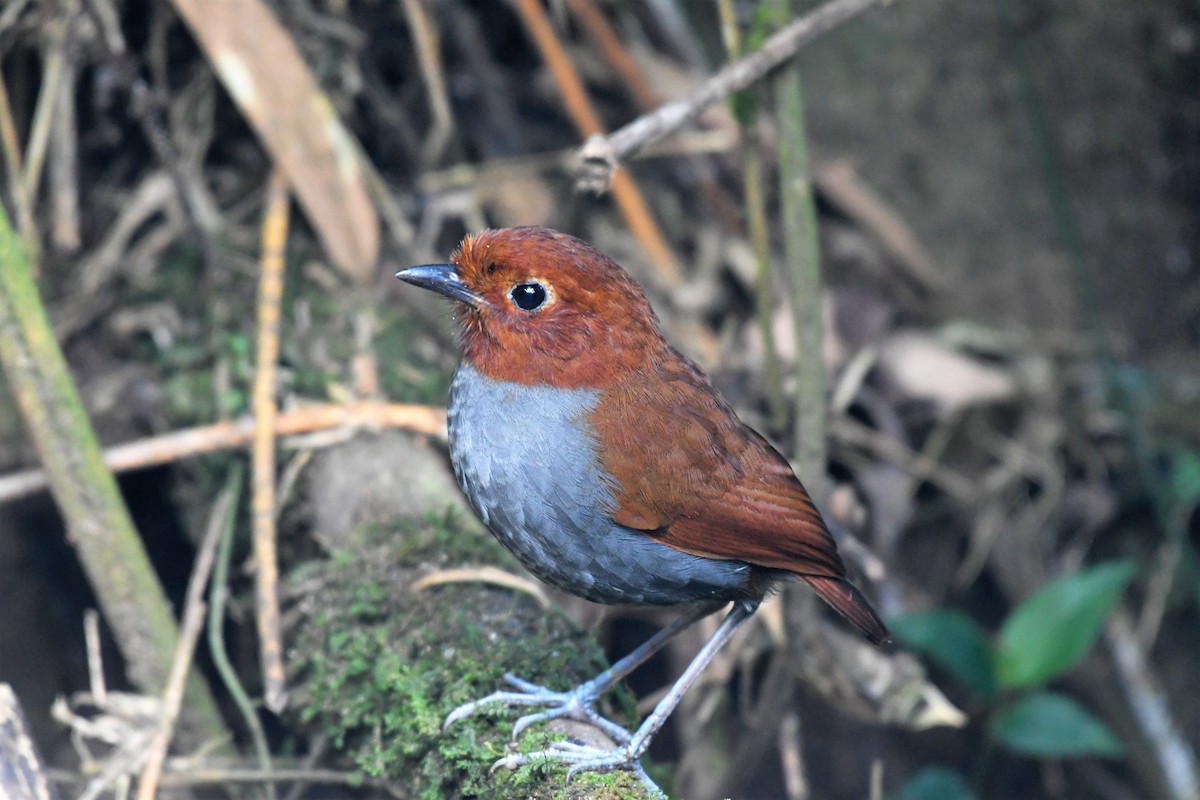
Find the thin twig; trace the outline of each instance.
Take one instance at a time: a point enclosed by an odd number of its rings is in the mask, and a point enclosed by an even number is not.
[[[9,194],[15,207],[18,228],[22,237],[32,246],[36,240],[31,207],[24,186],[21,147],[4,78],[3,65],[0,63],[0,149],[3,153],[5,169],[8,181]]]
[[[0,763],[4,767],[0,774],[0,794],[8,800],[60,800],[54,784],[48,775],[44,761],[31,734],[29,724],[15,693],[9,684],[0,682]]]
[[[1164,540],[1159,544],[1154,560],[1154,565],[1146,590],[1146,598],[1137,622],[1137,638],[1143,649],[1148,652],[1152,649],[1158,636],[1178,567],[1184,553],[1184,544],[1187,528],[1187,518],[1192,509],[1176,506],[1171,515],[1170,527]]]
[[[471,189],[494,188],[496,184],[504,181],[521,180],[542,171],[567,169],[575,157],[574,149],[563,149],[505,158],[493,158],[481,163],[459,163],[441,170],[424,172],[417,179],[417,188],[422,194],[436,195],[459,189]],[[730,128],[685,132],[649,145],[633,158],[637,159],[726,153],[738,145],[736,132]]]
[[[164,772],[160,781],[160,788],[181,788],[211,784],[242,783],[261,783],[274,784],[288,782],[302,782],[345,785],[351,787],[384,785],[384,781],[376,781],[364,776],[361,771],[340,771],[325,769],[286,768],[267,771],[239,768],[203,767]]]
[[[801,736],[800,716],[792,709],[785,714],[779,729],[778,744],[784,776],[786,796],[790,800],[806,800],[809,796],[809,786],[806,775]]]
[[[275,426],[277,407],[275,398],[276,368],[279,351],[279,334],[283,289],[284,257],[288,227],[288,189],[282,171],[276,167],[269,180],[262,232],[262,246],[257,314],[257,352],[253,399],[253,408],[256,425],[252,451],[252,518],[256,572],[256,611],[265,701],[268,708],[277,714],[287,705],[277,588],[278,578],[275,520]]]
[[[31,209],[35,207],[56,106],[63,74],[69,20],[56,20],[49,27],[43,65],[43,77],[35,107],[26,148],[24,168],[22,178],[24,182],[23,192]]]
[[[31,0],[8,0],[0,14],[0,35],[15,25],[18,19],[23,12],[30,4]]]
[[[234,520],[239,489],[243,475],[238,461],[233,468],[225,484],[235,492],[230,508],[231,513],[225,519],[212,579],[209,588],[209,605],[207,639],[214,667],[242,716],[251,735],[261,770],[269,776],[272,772],[272,762],[266,736],[253,704],[241,683],[226,650],[223,632],[226,601],[228,597],[228,574],[234,536]],[[265,787],[268,800],[275,800],[276,795],[273,781],[268,780]]]
[[[830,419],[829,429],[832,436],[846,444],[861,446],[870,450],[873,457],[879,457],[889,460],[910,475],[918,475],[928,480],[957,501],[969,504],[978,498],[979,491],[977,486],[965,477],[913,450],[901,440],[881,433],[847,416]]]
[[[451,584],[470,583],[488,584],[516,590],[532,596],[543,608],[551,607],[551,601],[543,588],[537,583],[494,566],[471,567],[441,569],[426,575],[413,583],[409,588],[414,592],[419,592],[432,587]]]
[[[445,438],[445,411],[431,406],[370,402],[347,404],[321,404],[302,406],[282,412],[276,420],[275,430],[278,436],[289,436],[337,428],[399,428],[441,438]],[[102,454],[105,465],[116,473],[152,467],[203,454],[245,446],[253,440],[255,423],[251,416],[238,419],[177,431],[112,447]],[[0,504],[45,489],[48,477],[43,470],[33,469],[0,477]]]
[[[89,678],[89,688],[97,706],[104,706],[107,702],[108,695],[101,654],[101,645],[99,627],[99,613],[93,609],[87,609],[84,614],[84,623],[85,641]]]
[[[884,765],[882,760],[878,758],[873,758],[871,764],[869,778],[869,800],[883,800],[884,794],[883,790],[884,784]]]
[[[601,192],[607,190],[620,163],[649,143],[670,134],[697,117],[707,107],[756,82],[819,36],[873,6],[881,4],[887,0],[833,0],[786,26],[767,39],[760,50],[722,68],[699,87],[681,99],[665,104],[652,113],[644,115],[607,136],[592,135],[580,151],[582,166],[577,181],[578,188]]]
[[[204,622],[204,591],[215,560],[216,551],[233,502],[235,487],[227,484],[214,504],[187,588],[180,636],[172,663],[164,696],[162,719],[151,743],[139,783],[137,800],[153,800],[182,703],[186,678],[190,669],[196,643]]]
[[[1171,800],[1195,800],[1200,797],[1200,773],[1195,752],[1180,733],[1172,716],[1167,697],[1138,643],[1133,624],[1127,612],[1119,608],[1106,624],[1104,637],[1114,666],[1117,682],[1125,696],[1133,715],[1157,763]]]
[[[420,74],[424,86],[433,123],[422,147],[421,159],[424,164],[431,165],[439,160],[453,132],[454,121],[448,96],[444,72],[441,61],[438,31],[426,9],[423,0],[402,0],[402,6],[406,21],[416,49]]]
[[[49,170],[52,216],[50,238],[56,251],[67,253],[75,253],[81,245],[79,194],[79,146],[78,125],[75,101],[79,69],[74,48],[68,46],[53,113],[55,123],[51,132]]]
[[[934,292],[944,288],[944,279],[932,257],[923,247],[910,225],[881,197],[867,184],[848,161],[840,160],[816,170],[814,181],[822,196],[861,227],[873,235],[886,252],[906,271],[908,276],[925,292]]]

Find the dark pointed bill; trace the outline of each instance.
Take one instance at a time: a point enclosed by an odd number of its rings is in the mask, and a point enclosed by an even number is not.
[[[484,299],[465,285],[457,273],[455,264],[430,264],[407,268],[396,273],[395,277],[410,284],[442,294],[448,297],[473,305],[479,305]]]

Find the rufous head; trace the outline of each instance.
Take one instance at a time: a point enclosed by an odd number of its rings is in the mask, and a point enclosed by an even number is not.
[[[396,278],[456,299],[463,307],[460,320],[464,360],[489,377],[526,384],[569,388],[604,387],[632,371],[650,367],[666,347],[652,310],[640,286],[621,267],[580,239],[539,226],[488,230],[464,239],[447,264],[422,265],[397,272]]]

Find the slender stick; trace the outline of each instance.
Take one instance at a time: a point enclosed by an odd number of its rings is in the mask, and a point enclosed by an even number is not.
[[[226,689],[233,700],[251,734],[260,769],[267,777],[273,773],[273,767],[269,748],[264,730],[251,700],[241,683],[227,652],[223,635],[226,602],[229,594],[227,585],[234,538],[234,512],[226,516],[209,588],[207,640],[213,664]],[[235,468],[229,477],[227,485],[234,487],[240,486],[242,472],[239,462],[235,462]],[[267,778],[264,788],[268,800],[275,800],[276,794],[274,782]],[[237,498],[236,493],[230,508],[236,510]]]
[[[433,122],[422,148],[421,158],[424,164],[431,165],[439,160],[453,133],[454,121],[441,62],[438,29],[422,0],[402,0],[402,9],[415,46],[420,74],[425,90],[429,109]]]
[[[32,245],[35,241],[35,231],[30,203],[25,191],[25,183],[22,177],[23,173],[21,147],[4,78],[2,66],[0,63],[0,151],[2,151],[10,196],[15,207],[18,227],[24,239]]]
[[[190,670],[196,644],[205,619],[204,593],[215,559],[217,548],[233,508],[239,476],[235,471],[214,504],[186,591],[181,633],[170,670],[164,698],[162,719],[151,743],[139,783],[137,800],[153,800],[183,699],[185,680]]]
[[[282,411],[276,420],[275,429],[277,436],[289,436],[341,428],[398,428],[441,438],[445,437],[445,413],[443,409],[425,405],[361,402],[347,405],[331,404],[306,405]],[[115,446],[103,452],[102,457],[106,468],[118,473],[156,466],[195,456],[244,446],[252,441],[256,429],[253,416],[186,429]],[[0,504],[45,489],[49,479],[45,470],[33,469],[0,476]]]
[[[618,165],[643,147],[677,130],[697,117],[705,108],[758,81],[819,36],[873,6],[882,4],[886,0],[833,0],[789,24],[767,39],[760,50],[725,66],[699,87],[684,97],[661,106],[655,111],[642,116],[607,136],[593,135],[581,150],[582,168],[577,182],[580,188],[601,191],[607,188]]]
[[[1139,647],[1132,619],[1126,610],[1120,609],[1106,622],[1104,637],[1115,671],[1115,682],[1124,696],[1154,759],[1171,800],[1193,800],[1200,796],[1200,772],[1195,751],[1181,732],[1172,714],[1169,699],[1144,652]]]
[[[265,701],[268,708],[277,714],[287,704],[277,587],[278,573],[275,521],[275,425],[277,410],[275,398],[276,368],[279,351],[279,333],[283,288],[284,256],[288,227],[288,190],[282,171],[276,167],[270,178],[263,224],[258,305],[258,340],[253,402],[256,425],[252,451],[252,503],[253,535],[256,571],[256,610]]]
[[[24,184],[23,192],[31,209],[36,206],[38,193],[56,106],[61,84],[66,57],[66,34],[69,21],[57,20],[48,27],[43,66],[43,78],[36,103],[26,149],[23,178]]]

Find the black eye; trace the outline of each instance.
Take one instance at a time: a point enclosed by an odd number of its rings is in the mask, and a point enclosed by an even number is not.
[[[525,311],[534,311],[545,302],[547,295],[546,289],[540,283],[522,283],[513,287],[509,294],[516,306]]]

